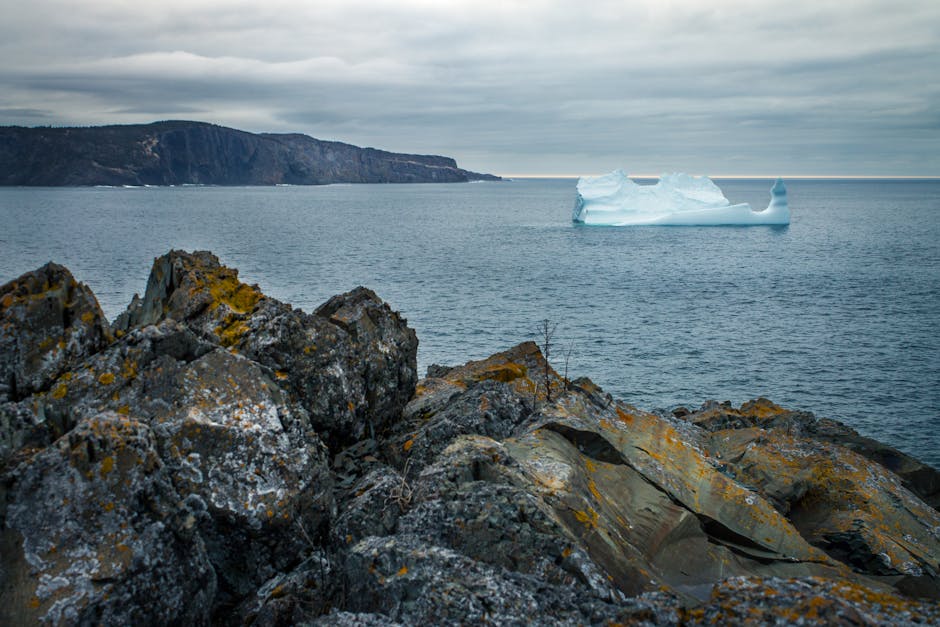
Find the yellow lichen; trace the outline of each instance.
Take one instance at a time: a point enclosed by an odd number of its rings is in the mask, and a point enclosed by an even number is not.
[[[237,344],[241,338],[249,329],[246,323],[234,314],[229,314],[222,319],[221,324],[213,330],[220,339],[220,344],[224,347],[231,347]]]
[[[102,385],[109,385],[113,383],[115,379],[115,375],[109,372],[101,374],[98,378],[98,382]]]
[[[227,268],[220,268],[207,274],[207,281],[209,292],[213,300],[212,309],[216,309],[223,304],[227,305],[232,311],[239,313],[247,313],[251,311],[261,298],[261,293],[253,287],[242,283],[237,279],[237,273]],[[198,284],[193,289],[197,289],[202,286]]]
[[[596,486],[595,480],[589,480],[588,484],[588,488],[591,493],[595,499],[600,500],[602,497]]]
[[[498,364],[485,369],[477,376],[481,380],[494,380],[507,383],[526,376],[527,370],[526,366],[510,362],[502,364]]]
[[[114,459],[112,456],[108,456],[102,459],[100,470],[100,474],[103,479],[107,474],[113,471],[114,467]]]
[[[132,379],[136,377],[138,372],[138,366],[136,361],[127,357],[123,362],[121,376],[126,379]]]
[[[66,383],[60,383],[55,389],[52,393],[52,397],[55,399],[61,399],[66,396],[68,389]]]
[[[598,527],[599,515],[594,509],[588,507],[588,511],[575,510],[574,512],[575,518],[589,528],[595,529]]]

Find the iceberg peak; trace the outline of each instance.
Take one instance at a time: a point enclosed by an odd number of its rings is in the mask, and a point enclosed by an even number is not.
[[[779,177],[771,189],[771,202],[763,211],[753,211],[748,203],[731,204],[716,184],[708,176],[693,176],[682,173],[663,173],[655,185],[638,185],[620,169],[604,175],[580,178],[577,185],[577,198],[572,217],[574,222],[590,225],[622,226],[639,225],[786,225],[791,221],[784,182]]]

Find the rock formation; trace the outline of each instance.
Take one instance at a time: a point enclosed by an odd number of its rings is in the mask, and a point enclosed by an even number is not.
[[[300,134],[255,134],[201,122],[167,121],[143,125],[119,125],[96,127],[0,127],[0,185],[78,186],[95,185],[265,185],[286,184],[463,182],[477,180],[500,180],[496,176],[461,170],[452,158],[429,155],[407,155],[316,139]]]
[[[859,435],[844,425],[758,399],[737,408],[709,401],[698,410],[652,415],[612,398],[587,379],[562,380],[531,342],[462,366],[429,368],[429,377],[416,380],[417,337],[400,316],[365,287],[334,297],[310,315],[268,297],[206,252],[172,252],[155,260],[145,293],[109,326],[90,291],[53,263],[0,287],[0,523],[0,624],[64,623],[206,623],[354,625],[467,624],[751,624],[780,623],[911,624],[940,621],[940,512],[936,511],[939,473],[907,456]]]

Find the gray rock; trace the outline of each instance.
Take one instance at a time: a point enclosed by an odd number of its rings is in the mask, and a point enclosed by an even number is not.
[[[405,407],[401,421],[393,426],[393,431],[386,439],[386,454],[400,469],[409,462],[413,471],[419,471],[429,463],[459,435],[470,434],[484,435],[499,440],[509,437],[532,413],[531,400],[524,397],[508,383],[492,380],[483,380],[471,384],[467,389],[449,394],[432,395],[439,401],[429,404],[427,394],[417,398]]]
[[[200,528],[211,561],[219,575],[218,603],[228,603],[248,593],[275,574],[298,563],[300,554],[322,533],[335,508],[327,450],[311,426],[304,408],[292,403],[267,370],[246,358],[215,347],[172,319],[133,330],[59,379],[62,393],[40,394],[16,406],[26,423],[63,425],[65,429],[103,410],[136,417],[151,426],[160,455],[181,498],[193,497],[207,514]],[[13,414],[0,408],[0,416]]]
[[[111,339],[110,328],[94,296],[88,287],[76,281],[67,268],[53,263],[49,263],[35,271],[27,273],[0,287],[0,403],[21,400],[38,391],[46,390],[54,380],[76,363],[107,345]]]
[[[280,625],[293,625],[308,622],[331,611],[333,606],[342,602],[342,577],[324,551],[315,548],[305,560],[289,572],[279,574],[266,582],[250,595],[227,617],[227,621],[259,627],[272,627]]]
[[[393,468],[382,465],[365,475],[354,487],[332,526],[332,536],[334,544],[341,547],[355,543],[365,537],[373,535],[380,536],[391,535],[396,531],[399,517],[409,508],[413,499],[413,489],[405,478]]]
[[[257,287],[238,282],[237,271],[221,266],[212,253],[172,251],[154,262],[145,296],[136,300],[114,325],[124,331],[171,317],[185,324],[201,337],[237,352],[272,370],[277,380],[304,406],[321,438],[337,449],[382,430],[399,416],[402,408],[413,394],[416,380],[417,338],[405,321],[370,291],[362,287],[333,298],[310,315],[262,295]]]
[[[711,599],[701,607],[682,611],[683,624],[694,625],[878,625],[908,626],[940,623],[940,606],[934,603],[918,602],[889,592],[877,591],[848,582],[813,578],[784,579],[778,578],[730,578],[717,586]]]
[[[765,398],[759,398],[745,403],[739,408],[734,408],[729,403],[721,405],[714,402],[706,403],[696,412],[682,417],[697,425],[712,432],[727,429],[744,429],[756,427],[843,446],[877,463],[898,476],[906,487],[935,509],[940,509],[940,471],[935,469],[904,453],[870,438],[865,437],[844,423],[826,418],[818,418],[810,412],[788,410]]]
[[[649,595],[612,604],[584,595],[580,588],[548,584],[536,577],[487,565],[441,547],[424,543],[412,536],[402,534],[388,538],[369,537],[356,544],[348,553],[344,567],[349,583],[347,611],[377,613],[404,624],[467,624],[520,625],[525,624],[596,625],[623,622],[638,623],[646,621],[662,624],[677,624],[676,599],[667,595]]]
[[[196,530],[198,513],[178,495],[172,484],[169,470],[160,460],[152,430],[134,417],[106,413],[84,420],[54,444],[22,464],[14,472],[14,487],[7,496],[6,526],[3,531],[4,558],[0,586],[0,622],[11,625],[43,623],[66,624],[207,624],[215,592],[215,575],[207,557],[206,550]]]

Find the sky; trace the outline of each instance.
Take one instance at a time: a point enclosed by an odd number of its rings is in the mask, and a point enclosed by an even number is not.
[[[87,125],[179,119],[201,120],[256,132],[302,132],[311,136],[402,152],[449,155],[467,169],[511,175],[569,175],[602,173],[620,168],[634,175],[674,171],[713,175],[847,175],[940,176],[940,0],[647,0],[516,1],[512,0],[248,0],[0,0],[0,125]]]

